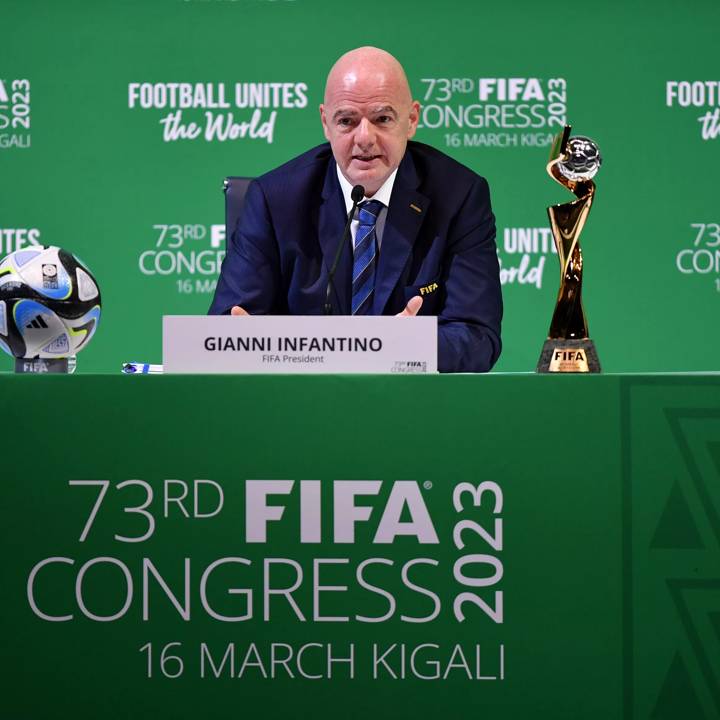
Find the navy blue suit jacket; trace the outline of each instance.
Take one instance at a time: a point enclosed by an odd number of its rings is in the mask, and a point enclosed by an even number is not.
[[[438,315],[438,367],[441,372],[484,372],[491,368],[500,353],[501,293],[495,241],[495,225],[486,181],[469,169],[427,145],[410,141],[395,179],[378,258],[372,315],[392,315],[402,311],[410,297],[421,294],[424,300],[419,315]],[[313,315],[323,313],[328,275],[347,217],[331,147],[324,143],[251,182],[238,225],[230,239],[210,314],[227,314],[233,305],[240,305],[251,314]],[[350,315],[352,260],[350,245],[343,252],[334,280],[333,314]]]

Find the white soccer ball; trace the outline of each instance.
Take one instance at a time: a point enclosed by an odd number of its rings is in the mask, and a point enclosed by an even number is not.
[[[88,268],[69,252],[53,246],[33,246],[11,253],[0,261],[0,348],[17,358],[64,358],[74,355],[86,347],[96,330],[101,315],[101,300],[98,285]]]

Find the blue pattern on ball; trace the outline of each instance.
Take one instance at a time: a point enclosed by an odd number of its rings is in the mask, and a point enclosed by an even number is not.
[[[21,251],[16,251],[13,256],[15,264],[18,268],[22,267],[26,264],[31,260],[41,254],[41,251],[35,250],[23,250]]]
[[[24,299],[17,302],[14,308],[13,313],[16,325],[24,339],[26,335],[27,326],[37,315],[48,316],[50,317],[54,314],[43,305],[35,301]]]

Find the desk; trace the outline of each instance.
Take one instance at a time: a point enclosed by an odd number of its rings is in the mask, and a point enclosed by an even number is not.
[[[0,376],[3,415],[2,632],[2,718],[419,718],[568,719],[713,718],[720,713],[720,376],[193,376],[107,376],[31,377]]]

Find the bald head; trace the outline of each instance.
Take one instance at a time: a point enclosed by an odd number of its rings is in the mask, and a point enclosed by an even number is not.
[[[415,133],[419,115],[419,104],[413,101],[405,72],[399,62],[389,52],[373,47],[361,47],[346,53],[338,59],[328,74],[323,104],[319,107],[325,136],[330,142],[336,162],[344,176],[353,185],[362,184],[368,197],[374,194],[397,168],[405,152],[407,142]]]
[[[341,56],[332,67],[328,75],[325,88],[324,101],[327,105],[329,96],[344,88],[351,89],[363,81],[370,79],[379,87],[390,85],[399,93],[409,105],[412,99],[408,82],[403,67],[395,57],[384,50],[370,46],[365,46],[350,51]]]

